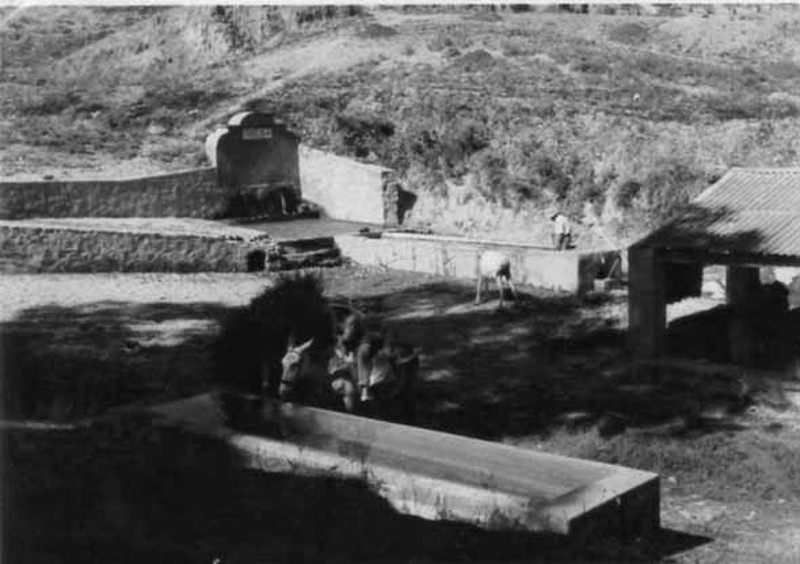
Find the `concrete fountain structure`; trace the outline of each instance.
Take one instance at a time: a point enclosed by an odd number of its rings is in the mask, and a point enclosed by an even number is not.
[[[660,496],[658,475],[624,467],[558,456],[476,439],[319,409],[265,400],[259,412],[252,414],[262,431],[238,431],[231,428],[221,404],[210,393],[155,407],[153,411],[175,425],[224,441],[242,455],[247,466],[267,472],[297,473],[362,479],[373,491],[386,499],[399,512],[431,520],[458,521],[491,530],[512,530],[552,533],[583,538],[611,535],[625,538],[647,536],[660,527]]]

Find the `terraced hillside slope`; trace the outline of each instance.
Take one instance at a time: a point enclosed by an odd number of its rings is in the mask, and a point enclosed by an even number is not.
[[[555,203],[582,221],[583,241],[595,236],[589,225],[598,224],[615,237],[629,238],[667,219],[680,205],[731,166],[799,166],[800,160],[800,10],[798,6],[663,6],[658,11],[599,4],[583,15],[543,6],[394,8],[389,6],[108,8],[84,7],[5,9],[0,33],[2,44],[2,175],[11,176],[114,174],[169,170],[204,163],[202,141],[208,133],[241,108],[275,110],[313,147],[394,167],[407,188],[419,194],[411,221],[439,230],[526,240],[544,235],[542,209]]]

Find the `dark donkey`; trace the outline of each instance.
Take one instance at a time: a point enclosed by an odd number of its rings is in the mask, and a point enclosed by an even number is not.
[[[291,370],[287,375],[283,365],[292,351],[315,364],[326,363],[333,349],[335,330],[334,323],[321,280],[313,274],[284,275],[253,299],[247,307],[237,309],[223,326],[216,344],[216,380],[222,389],[257,400],[263,397],[280,397],[289,401],[299,401],[314,398],[314,403],[325,403],[329,401],[330,387],[321,376],[317,379],[294,378]],[[293,343],[303,343],[299,348]]]
[[[217,380],[226,389],[245,395],[256,403],[264,396],[277,397],[284,401],[312,404],[321,407],[354,411],[358,409],[358,389],[362,390],[362,398],[373,400],[371,405],[380,410],[387,404],[386,400],[401,396],[405,398],[416,375],[416,354],[408,347],[388,342],[384,336],[366,332],[363,314],[343,304],[330,304],[324,294],[322,282],[314,274],[284,276],[255,298],[248,307],[237,311],[221,332],[217,349]]]

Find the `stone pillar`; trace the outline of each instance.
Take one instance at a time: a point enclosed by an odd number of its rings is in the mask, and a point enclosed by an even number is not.
[[[665,278],[665,267],[658,258],[657,250],[644,247],[633,247],[628,250],[629,265],[629,344],[636,358],[657,358],[665,349],[666,312]]]
[[[747,303],[755,294],[760,286],[759,268],[755,267],[728,266],[726,274],[726,295],[728,304],[733,305]]]
[[[758,335],[756,330],[757,302],[758,292],[761,286],[759,268],[754,267],[728,266],[726,276],[726,291],[727,303],[732,307],[732,314],[728,330],[729,360],[734,364],[744,366],[751,366],[755,364],[758,356]]]

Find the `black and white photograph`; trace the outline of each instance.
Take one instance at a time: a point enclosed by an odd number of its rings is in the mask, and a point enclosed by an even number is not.
[[[800,562],[800,2],[591,3],[264,1],[0,0],[0,564],[330,564],[548,563],[787,564]]]

